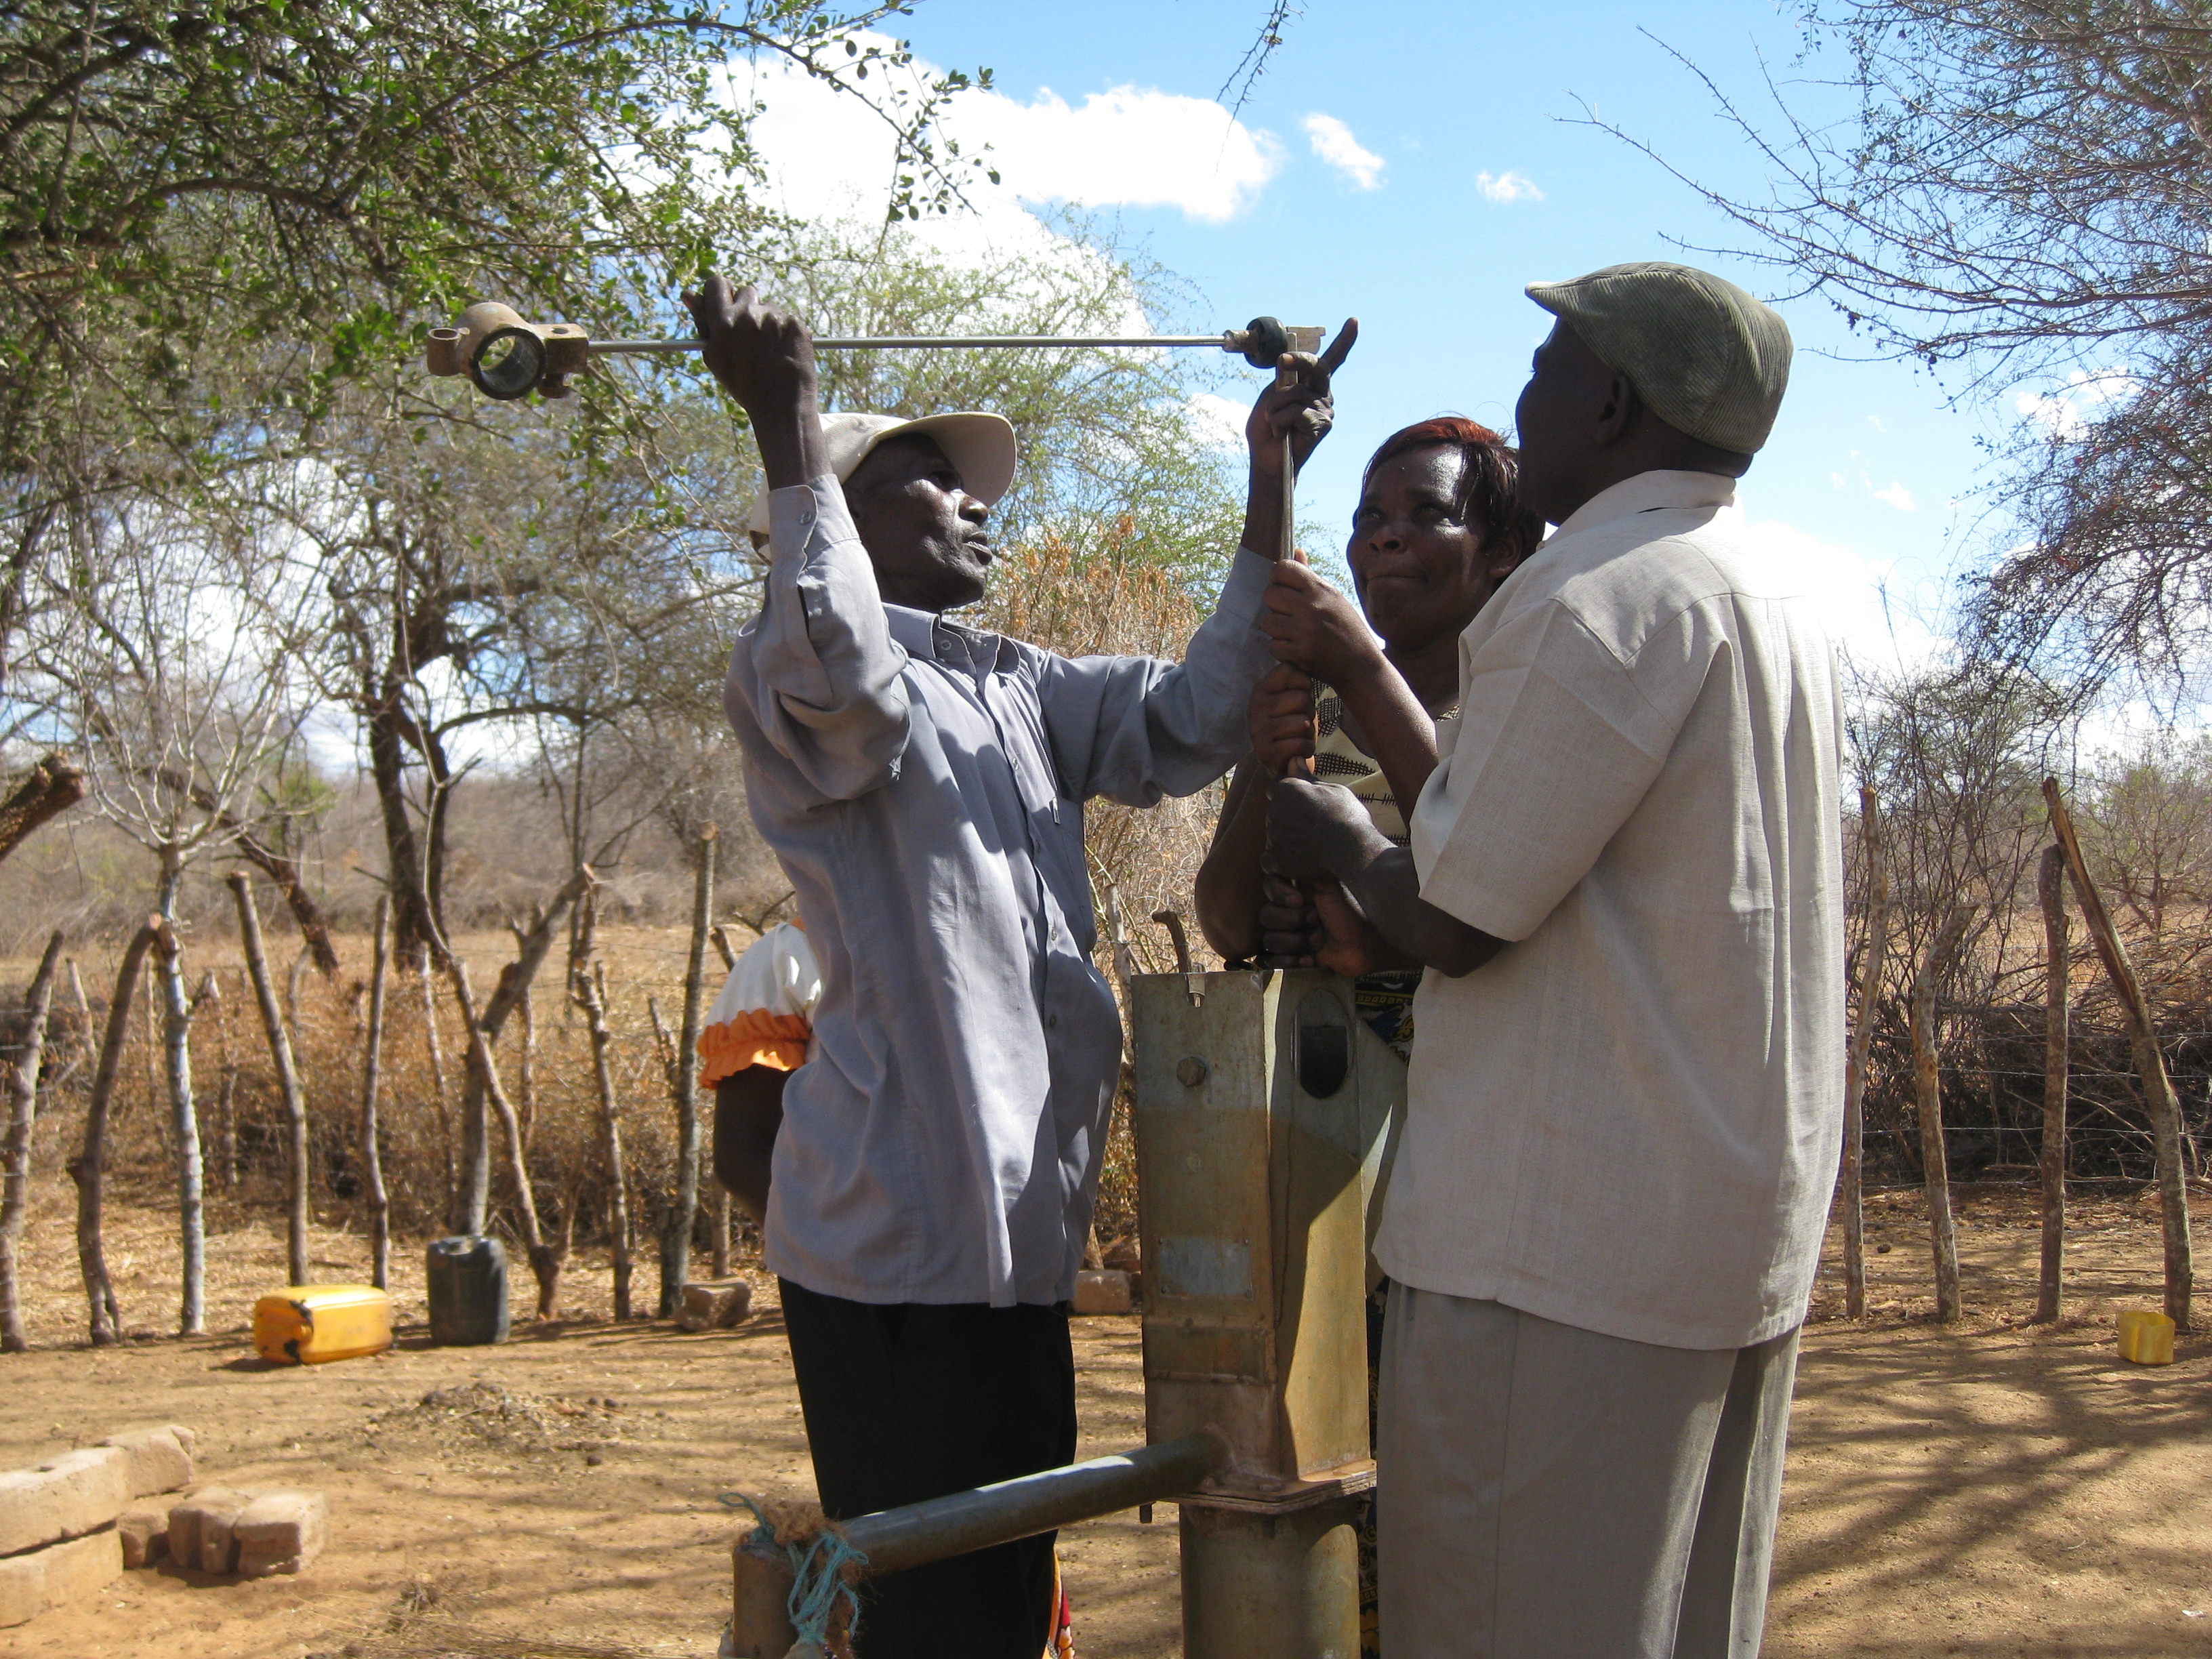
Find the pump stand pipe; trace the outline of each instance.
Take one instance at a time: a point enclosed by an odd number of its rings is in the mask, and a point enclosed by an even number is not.
[[[1223,1465],[1227,1449],[1219,1436],[1203,1431],[1176,1440],[1088,1461],[857,1518],[842,1526],[848,1540],[866,1558],[868,1575],[903,1571],[1192,1492]],[[741,1541],[734,1550],[733,1619],[721,1649],[722,1659],[785,1659],[798,1639],[787,1612],[793,1572],[782,1550],[755,1548]]]
[[[536,392],[550,398],[569,396],[568,377],[585,370],[592,356],[690,353],[702,349],[704,341],[692,339],[594,340],[576,324],[529,322],[504,303],[484,301],[468,307],[454,326],[430,330],[425,343],[425,367],[433,377],[465,376],[486,396],[497,400],[517,400]],[[892,336],[813,338],[816,349],[1213,349],[1241,356],[1255,368],[1273,368],[1284,353],[1314,354],[1322,348],[1322,328],[1285,326],[1272,317],[1261,316],[1244,327],[1207,335],[1137,336]]]

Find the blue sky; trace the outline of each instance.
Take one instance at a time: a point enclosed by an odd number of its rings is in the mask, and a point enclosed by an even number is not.
[[[1212,102],[1264,14],[1260,0],[1135,0],[1080,6],[1009,0],[922,0],[903,32],[930,64],[994,70],[996,88],[955,119],[964,138],[988,140],[1011,199],[986,216],[1069,200],[1103,213],[1199,289],[1208,325],[1233,325],[1261,311],[1298,323],[1361,318],[1362,341],[1340,383],[1339,433],[1310,469],[1303,507],[1340,540],[1363,459],[1378,438],[1409,421],[1449,410],[1504,426],[1547,319],[1522,295],[1522,284],[1632,258],[1690,257],[1771,298],[1787,291],[1787,275],[1726,254],[1684,256],[1674,243],[1744,248],[1751,240],[1650,159],[1586,122],[1585,106],[1648,140],[1685,172],[1737,194],[1763,195],[1765,163],[1718,115],[1710,93],[1665,48],[1677,46],[1741,103],[1769,114],[1765,76],[1803,82],[1842,67],[1832,57],[1803,64],[1792,15],[1768,6],[1687,3],[1662,10],[1612,3],[1520,9],[1310,0],[1233,123]],[[2023,417],[2011,392],[1954,409],[1942,384],[1910,366],[1857,361],[1843,321],[1816,299],[1784,301],[1800,351],[1782,421],[1742,489],[1746,509],[1791,552],[1819,566],[1839,633],[1861,659],[1924,657],[1942,633],[1940,607],[1949,578],[1989,532],[1973,492],[1984,477],[1977,439],[2013,430]],[[794,207],[819,199],[823,158],[849,137],[850,118],[799,98],[771,97],[764,149],[811,181],[786,187]],[[1832,92],[1807,83],[1796,97],[1815,112],[1848,113]]]

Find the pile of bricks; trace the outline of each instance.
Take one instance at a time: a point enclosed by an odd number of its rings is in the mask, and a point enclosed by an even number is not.
[[[46,1611],[95,1595],[128,1567],[149,1566],[167,1555],[186,1568],[246,1577],[301,1571],[321,1549],[327,1533],[327,1504],[319,1492],[288,1490],[247,1493],[215,1486],[192,1487],[194,1435],[180,1425],[125,1430],[96,1446],[71,1451],[31,1468],[0,1474],[0,1629],[24,1623]]]

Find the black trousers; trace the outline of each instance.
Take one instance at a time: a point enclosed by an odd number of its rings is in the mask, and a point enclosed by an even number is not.
[[[824,1295],[782,1280],[782,1303],[820,1500],[828,1516],[839,1521],[1065,1464],[1073,1460],[1077,1436],[1073,1364],[1066,1307],[866,1304]],[[858,1659],[1041,1659],[1052,1613],[1053,1534],[1044,1534],[866,1582],[855,1644]]]

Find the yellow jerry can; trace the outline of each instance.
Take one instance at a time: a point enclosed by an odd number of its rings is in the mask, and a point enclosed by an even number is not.
[[[314,1364],[339,1360],[383,1352],[392,1343],[392,1298],[387,1291],[367,1285],[295,1285],[258,1299],[253,1313],[254,1345],[263,1358],[276,1364]]]
[[[2175,1328],[2173,1321],[2162,1312],[2131,1309],[2120,1313],[2118,1321],[2118,1352],[2123,1359],[2144,1365],[2160,1365],[2173,1363]]]

